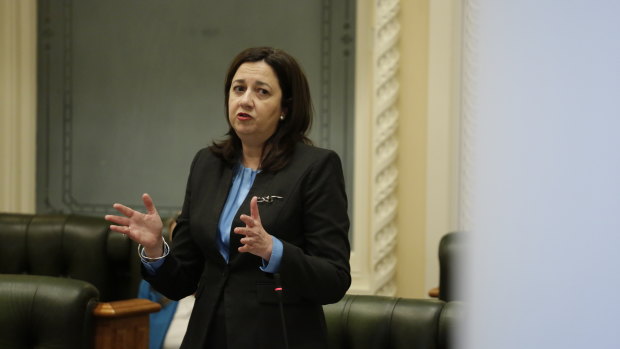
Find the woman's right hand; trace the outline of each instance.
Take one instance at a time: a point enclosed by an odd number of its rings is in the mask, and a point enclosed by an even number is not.
[[[115,225],[110,225],[111,230],[127,235],[131,239],[144,247],[144,252],[147,257],[155,258],[163,255],[163,240],[162,233],[163,223],[154,205],[151,197],[147,194],[143,194],[142,199],[147,212],[146,214],[139,212],[119,203],[115,203],[112,207],[125,216],[106,215],[105,219],[110,222],[115,223]]]

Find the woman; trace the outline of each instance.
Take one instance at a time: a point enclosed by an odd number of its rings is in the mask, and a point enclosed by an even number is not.
[[[311,100],[306,78],[295,59],[283,51],[265,47],[245,49],[233,61],[226,76],[225,99],[229,130],[227,139],[199,151],[192,162],[183,208],[174,232],[175,239],[169,249],[161,238],[162,223],[149,194],[142,195],[147,214],[143,214],[120,204],[113,205],[123,216],[105,216],[112,223],[111,229],[127,235],[141,245],[144,278],[169,299],[179,299],[196,292],[195,304],[181,348],[324,348],[327,344],[325,323],[321,305],[336,302],[343,297],[350,285],[347,201],[340,159],[334,152],[312,146],[307,136],[312,117]]]

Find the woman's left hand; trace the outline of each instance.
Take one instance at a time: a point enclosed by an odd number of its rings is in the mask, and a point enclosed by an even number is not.
[[[266,261],[270,260],[273,245],[272,236],[266,232],[262,226],[258,208],[257,198],[255,195],[250,202],[250,216],[244,214],[239,217],[246,225],[245,227],[237,227],[234,229],[234,233],[242,235],[246,235],[239,240],[243,245],[237,249],[240,252],[248,252],[262,258]]]

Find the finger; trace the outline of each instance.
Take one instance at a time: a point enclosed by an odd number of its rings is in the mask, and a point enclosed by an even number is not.
[[[136,211],[124,205],[118,203],[114,203],[112,207],[122,214],[129,218],[131,218]]]
[[[149,194],[145,193],[144,193],[142,197],[143,202],[146,209],[149,214],[157,214],[157,211],[155,207],[152,199]]]
[[[241,235],[245,235],[245,230],[244,232],[243,228],[238,227],[233,229],[233,233]]]
[[[238,249],[238,251],[243,252],[248,252],[253,253],[254,248],[253,244],[249,243],[243,243]]]
[[[247,226],[251,228],[255,226],[256,224],[256,223],[255,219],[251,217],[244,214],[240,216],[240,220],[247,225]]]
[[[250,229],[249,229],[242,227],[237,227],[232,231],[235,233],[241,235],[250,236],[257,235]]]
[[[255,195],[251,200],[250,205],[251,217],[257,221],[260,222],[260,217],[258,207],[257,198]]]
[[[105,215],[105,220],[114,223],[118,225],[122,225],[126,226],[130,224],[130,220],[128,218],[120,216],[112,215]]]
[[[129,234],[130,230],[127,226],[109,225],[110,230],[121,233],[126,235]]]

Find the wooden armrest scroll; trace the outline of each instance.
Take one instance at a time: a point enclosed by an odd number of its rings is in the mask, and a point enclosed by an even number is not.
[[[148,349],[149,331],[149,313],[160,311],[161,305],[146,299],[137,299],[131,299],[118,301],[99,303],[93,310],[95,321],[94,349]]]
[[[119,317],[140,315],[159,311],[161,309],[161,305],[146,299],[135,298],[125,300],[109,302],[105,302],[99,303],[94,309],[92,314],[96,317]]]

